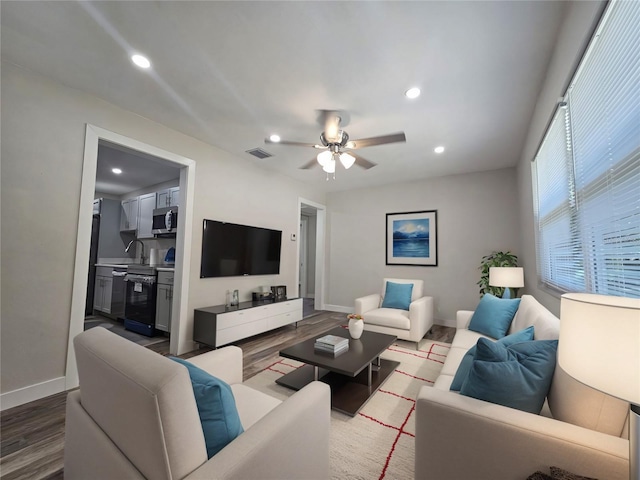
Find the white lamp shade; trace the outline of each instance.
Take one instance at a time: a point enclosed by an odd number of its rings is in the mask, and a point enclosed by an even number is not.
[[[335,160],[332,159],[324,165],[323,166],[323,170],[328,173],[333,173],[335,172],[336,164]]]
[[[331,162],[332,158],[333,155],[331,151],[327,150],[322,152],[317,155],[317,160],[320,165],[324,167],[324,166],[330,162]]]
[[[489,272],[489,286],[501,287],[518,288],[524,287],[524,276],[522,267],[490,267]]]
[[[340,161],[344,167],[345,169],[349,169],[354,163],[355,162],[355,158],[354,156],[349,154],[350,153],[344,153],[340,154]]]
[[[598,390],[634,404],[640,405],[640,299],[592,294],[571,293],[562,295],[561,302],[560,329],[558,360],[560,367],[571,376],[583,383]]]

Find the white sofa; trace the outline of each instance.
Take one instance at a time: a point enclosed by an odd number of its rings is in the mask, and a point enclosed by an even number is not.
[[[457,480],[464,479],[523,480],[538,470],[548,473],[552,465],[576,474],[606,480],[629,480],[628,404],[577,382],[556,366],[551,388],[541,416],[471,398],[449,390],[453,378],[464,355],[483,335],[467,330],[473,311],[458,311],[457,316],[457,331],[439,377],[433,387],[423,387],[419,392],[416,405],[416,436],[415,475],[416,479]],[[523,295],[508,335],[534,325],[534,339],[558,339],[560,320],[529,295]],[[605,355],[609,352],[594,352],[594,355]]]
[[[433,297],[424,296],[424,281],[402,279],[384,278],[381,293],[373,294],[355,299],[355,313],[364,316],[364,330],[397,336],[400,339],[418,343],[431,328],[434,322],[434,304]],[[384,298],[387,282],[400,283],[413,283],[410,307],[408,311],[391,308],[381,308]]]
[[[237,347],[227,347],[190,358],[188,361],[231,385],[240,419],[245,431],[208,460],[205,441],[189,375],[186,367],[97,326],[79,335],[74,340],[81,388],[68,394],[66,419],[64,473],[65,479],[152,479],[156,480],[195,479],[246,479],[329,478],[330,388],[321,382],[312,382],[283,402],[243,385],[242,351]]]

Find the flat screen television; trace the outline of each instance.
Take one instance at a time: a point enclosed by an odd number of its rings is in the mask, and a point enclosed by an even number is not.
[[[279,274],[282,231],[204,219],[203,226],[202,257],[200,278],[235,276]]]

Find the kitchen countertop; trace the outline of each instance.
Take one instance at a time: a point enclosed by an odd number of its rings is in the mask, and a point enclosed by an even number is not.
[[[156,267],[156,270],[159,271],[174,272],[175,270],[175,268],[173,267]]]
[[[102,263],[98,263],[94,265],[97,267],[124,268],[126,268],[130,265],[140,265],[138,264],[122,264]],[[172,272],[175,271],[175,267],[165,266],[154,266],[154,268],[158,271],[168,271]]]

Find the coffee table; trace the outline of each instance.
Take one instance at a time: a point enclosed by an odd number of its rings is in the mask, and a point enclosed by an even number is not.
[[[347,329],[338,327],[312,338],[289,347],[279,352],[282,357],[302,362],[307,364],[277,379],[276,383],[295,390],[299,390],[312,381],[319,380],[331,386],[332,408],[354,417],[398,366],[399,362],[383,359],[379,356],[397,340],[396,336],[364,331],[358,340],[351,339]],[[335,357],[331,354],[316,351],[314,347],[315,339],[328,334],[349,338],[349,350]]]

